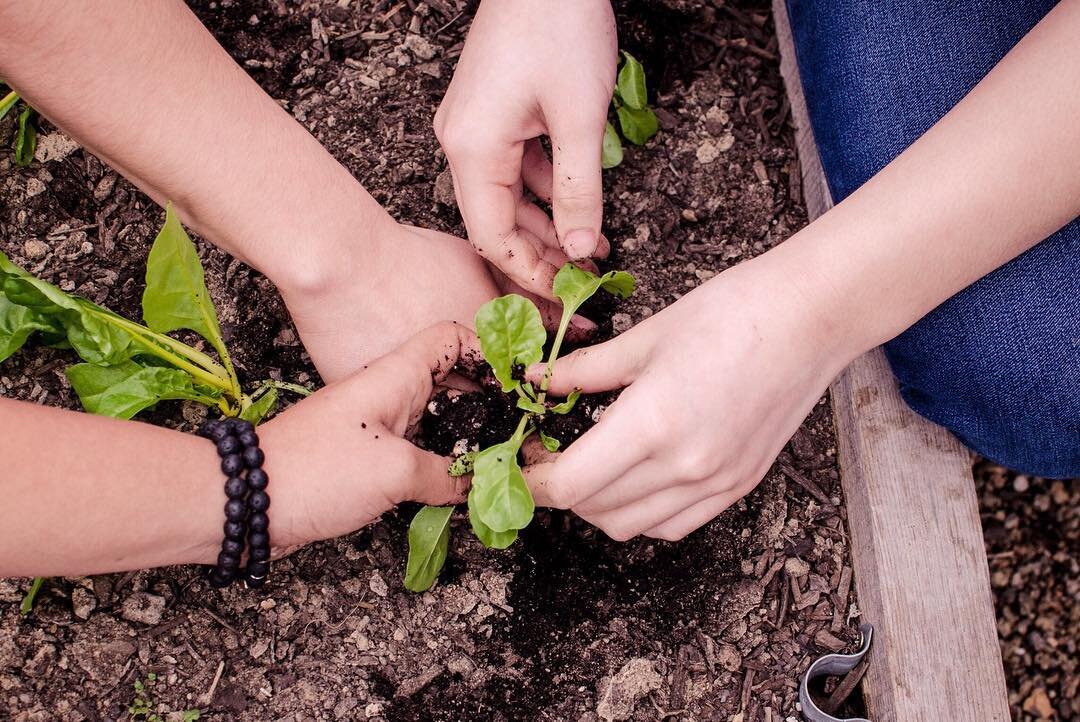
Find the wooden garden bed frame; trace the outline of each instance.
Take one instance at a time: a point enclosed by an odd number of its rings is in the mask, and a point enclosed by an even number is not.
[[[950,433],[915,414],[904,404],[881,348],[857,358],[829,388],[837,430],[841,476],[846,502],[855,581],[862,621],[874,624],[875,634],[863,685],[871,722],[943,721],[1007,722],[1010,717],[970,454]],[[785,1],[772,0],[781,57],[781,69],[794,117],[804,199],[811,222],[833,206],[810,126]]]

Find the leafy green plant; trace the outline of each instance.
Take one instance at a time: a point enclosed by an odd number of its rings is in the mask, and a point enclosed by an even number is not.
[[[547,359],[546,371],[538,388],[521,379],[520,369],[541,361],[547,336],[538,308],[527,299],[514,293],[492,300],[477,310],[475,325],[483,354],[505,394],[517,394],[516,406],[524,412],[510,439],[481,450],[467,452],[453,461],[449,472],[457,477],[472,471],[473,477],[467,505],[472,530],[487,548],[507,549],[532,519],[535,506],[518,461],[518,453],[525,439],[537,431],[542,444],[550,451],[557,450],[560,443],[539,431],[543,415],[570,413],[581,394],[577,390],[559,403],[547,399],[552,366],[559,353],[571,319],[584,302],[600,289],[624,299],[634,291],[635,281],[630,274],[617,270],[598,276],[568,263],[561,268],[554,279],[553,292],[563,303],[562,316]],[[430,588],[446,560],[452,507],[427,507],[421,509],[410,524],[408,557],[404,585],[417,593]]]
[[[645,75],[642,65],[629,53],[622,51],[624,61],[618,74],[616,87],[613,93],[612,102],[623,138],[636,145],[642,146],[658,132],[659,128],[657,117],[648,103]],[[623,159],[623,146],[618,132],[612,122],[606,123],[602,147],[602,167],[606,169],[619,165]]]
[[[68,293],[20,268],[0,252],[0,363],[14,353],[36,332],[49,347],[72,349],[84,361],[67,367],[65,373],[85,409],[92,413],[126,420],[164,400],[190,400],[218,409],[223,416],[239,417],[257,424],[276,406],[279,389],[305,395],[311,392],[302,386],[268,379],[256,384],[247,393],[242,389],[220,329],[217,313],[205,283],[204,271],[192,241],[169,204],[163,226],[155,240],[148,258],[142,308],[145,325],[132,321],[86,299]],[[167,334],[180,330],[193,331],[208,343],[216,357]],[[37,579],[22,608],[27,614],[40,583]]]
[[[35,120],[36,113],[29,105],[24,102],[22,111],[18,114],[17,127],[17,132],[14,146],[16,163],[21,166],[28,166],[32,161],[36,147],[37,131]],[[10,91],[0,101],[0,120],[16,106],[20,98],[16,91]]]
[[[150,671],[144,681],[137,680],[133,683],[134,699],[128,706],[129,720],[140,720],[146,722],[162,722],[162,717],[153,711],[156,705],[152,697],[151,690],[157,679],[157,675]],[[197,709],[189,709],[181,712],[181,719],[185,722],[195,722],[201,718],[201,712]]]

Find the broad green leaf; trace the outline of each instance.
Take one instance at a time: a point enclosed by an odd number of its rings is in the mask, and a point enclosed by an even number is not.
[[[29,166],[33,158],[36,146],[37,132],[33,122],[33,109],[27,105],[20,114],[18,121],[18,129],[15,144],[15,159],[17,164],[21,166]]]
[[[635,286],[634,277],[624,271],[611,271],[599,277],[570,263],[566,263],[557,273],[553,285],[553,292],[563,303],[563,318],[567,319],[577,312],[581,305],[601,288],[621,298],[627,298],[633,291]]]
[[[18,94],[14,91],[9,91],[0,101],[0,120],[2,120],[15,106],[19,98]]]
[[[453,459],[448,469],[449,476],[458,477],[472,473],[475,458],[479,452],[474,451],[469,451]]]
[[[543,404],[523,396],[517,400],[517,408],[531,413],[540,414],[544,414],[547,410]]]
[[[69,366],[65,372],[86,410],[91,413],[122,419],[130,419],[141,411],[163,400],[193,399],[206,402],[208,398],[194,387],[191,376],[182,370],[161,366],[143,366],[131,360],[114,366],[100,366],[86,363]]]
[[[624,106],[616,110],[623,136],[629,141],[641,147],[658,132],[659,128],[658,120],[652,108],[636,109]]]
[[[450,522],[454,507],[450,506],[443,507],[425,506],[416,515],[409,526],[408,539],[409,551],[404,586],[412,592],[423,592],[431,587],[445,563],[448,549]]]
[[[276,388],[268,386],[261,396],[240,412],[240,418],[248,421],[254,425],[258,425],[275,407],[278,399],[278,392]]]
[[[508,548],[518,537],[518,530],[514,529],[503,532],[497,532],[493,530],[484,523],[475,509],[475,503],[470,493],[468,503],[470,524],[475,535],[487,548],[502,549]]]
[[[546,450],[553,453],[558,451],[562,443],[557,439],[548,436],[541,431],[539,435],[542,444]]]
[[[194,244],[182,226],[170,203],[167,205],[165,222],[154,242],[147,261],[146,286],[142,300],[143,316],[148,326],[161,334],[181,329],[190,329],[210,342],[223,362],[229,357],[222,337],[217,314],[205,282],[204,272]]]
[[[47,338],[63,337],[63,328],[55,320],[33,309],[12,303],[4,294],[0,293],[0,361],[5,360],[25,344],[30,335],[37,331],[45,332]]]
[[[515,293],[488,301],[476,313],[475,324],[484,357],[491,366],[504,391],[508,393],[521,385],[519,381],[512,378],[513,369],[516,364],[527,366],[540,361],[547,336],[539,311],[531,301]]]
[[[517,456],[521,440],[514,438],[480,451],[474,462],[473,483],[469,494],[471,514],[475,514],[491,531],[502,532],[524,528],[531,521],[535,508],[534,502],[518,463]]]
[[[568,397],[562,402],[551,407],[550,411],[555,414],[564,415],[568,413],[573,409],[581,394],[581,389],[574,389]]]
[[[605,126],[602,147],[602,154],[601,161],[603,170],[618,166],[622,162],[624,155],[621,141],[613,125],[609,121]]]
[[[617,76],[617,92],[623,103],[633,109],[644,109],[648,105],[645,76],[642,65],[629,53],[622,51],[625,61]]]

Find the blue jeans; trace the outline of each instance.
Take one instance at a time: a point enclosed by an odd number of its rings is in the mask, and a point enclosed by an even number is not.
[[[915,411],[954,432],[971,449],[1010,468],[1045,477],[1080,477],[1080,222],[1079,218],[1028,251],[955,295],[884,347],[905,400]],[[801,76],[815,138],[833,198],[839,202],[875,174],[959,102],[1055,4],[1046,0],[787,0]]]

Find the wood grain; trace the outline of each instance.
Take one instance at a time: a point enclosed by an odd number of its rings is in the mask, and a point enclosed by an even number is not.
[[[904,404],[881,348],[856,359],[830,388],[837,430],[842,482],[846,498],[855,579],[862,619],[875,625],[875,638],[863,684],[871,721],[882,722],[925,720],[995,722],[1010,718],[970,455],[950,433],[915,414]],[[781,55],[781,69],[792,106],[806,204],[811,221],[830,209],[832,201],[816,149],[801,86],[788,17],[783,0],[774,0],[773,7]]]

